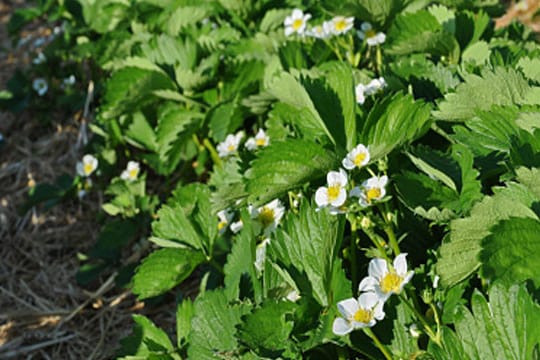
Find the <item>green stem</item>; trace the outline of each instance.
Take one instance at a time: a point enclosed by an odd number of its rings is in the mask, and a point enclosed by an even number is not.
[[[441,331],[441,324],[438,312],[436,306],[432,303],[429,304],[434,314],[434,318],[436,323],[437,328],[436,332],[436,336],[440,341]]]
[[[203,141],[204,146],[207,148],[213,161],[216,166],[221,167],[222,167],[222,163],[221,159],[218,154],[212,143],[207,139],[209,138],[205,138]]]
[[[382,65],[382,53],[381,49],[379,45],[377,45],[376,56],[376,69],[379,76],[381,75]]]
[[[384,228],[384,230],[388,237],[390,247],[391,247],[395,255],[396,256],[400,254],[399,244],[398,244],[393,228],[391,224],[387,224]],[[384,213],[383,216],[385,216]]]
[[[376,233],[369,229],[363,229],[364,233],[369,237],[372,242],[381,253],[381,254],[386,260],[390,262],[390,260],[386,254],[386,250],[384,248],[382,244],[383,240]]]
[[[358,234],[357,231],[357,220],[358,219],[354,218],[351,223],[351,234],[349,252],[350,252],[351,274],[351,278],[353,289],[356,289],[358,285],[357,262],[356,251],[356,242]]]
[[[402,292],[399,296],[401,299],[406,305],[416,316],[419,320],[422,325],[423,326],[426,333],[432,341],[434,341],[437,345],[441,346],[441,344],[440,337],[435,334],[425,318],[418,310],[415,306],[412,305],[409,301],[404,295]]]
[[[363,328],[364,331],[366,335],[372,339],[377,347],[382,352],[386,359],[391,360],[392,360],[392,356],[390,352],[388,350],[385,345],[382,344],[378,338],[373,332],[370,328]]]

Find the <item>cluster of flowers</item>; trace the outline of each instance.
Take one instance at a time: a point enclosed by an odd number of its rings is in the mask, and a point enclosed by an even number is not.
[[[83,156],[82,161],[79,161],[76,165],[76,171],[78,175],[84,178],[87,178],[93,173],[97,170],[98,164],[98,159],[92,155],[87,154]],[[128,181],[132,181],[136,180],[140,171],[140,166],[138,162],[133,161],[129,161],[125,170],[121,174],[121,179]]]
[[[44,78],[37,78],[33,80],[32,86],[39,96],[44,96],[47,92],[49,87],[48,84],[47,80]],[[63,88],[69,87],[75,84],[76,80],[75,76],[74,75],[70,75],[70,76],[63,79],[62,82],[62,88]]]
[[[328,207],[331,214],[338,214],[346,212],[347,191],[348,177],[345,170],[339,168],[339,171],[330,171],[327,175],[327,186],[323,186],[318,188],[315,194],[315,201],[319,209]],[[385,188],[388,181],[388,176],[373,176],[362,183],[360,187],[355,187],[349,191],[349,196],[358,198],[358,203],[363,207],[368,207],[375,201],[381,200],[386,194]],[[370,156],[368,148],[362,144],[359,144],[346,155],[342,162],[343,167],[348,170],[352,170],[356,168],[361,168],[368,164],[370,160]]]
[[[357,103],[363,105],[366,99],[366,96],[370,96],[376,94],[387,86],[386,80],[382,77],[372,80],[367,84],[358,84],[355,88],[355,95]]]
[[[382,320],[385,315],[383,308],[384,304],[392,294],[400,294],[404,287],[413,277],[414,271],[407,271],[406,253],[402,253],[395,258],[393,262],[393,266],[389,267],[387,261],[383,259],[377,258],[371,260],[368,267],[368,276],[361,281],[358,290],[360,294],[358,298],[350,298],[339,302],[337,306],[341,316],[335,319],[333,325],[333,330],[334,334],[342,336],[347,334],[357,329],[374,326],[378,320]]]
[[[308,22],[311,18],[311,14],[305,13],[299,9],[294,9],[291,15],[284,20],[284,31],[286,36],[290,36],[295,33],[301,36],[306,36],[323,39],[344,34],[350,31],[354,26],[354,17],[336,16],[330,20],[326,21],[319,25],[313,26],[308,28]],[[373,46],[385,43],[386,37],[385,33],[375,31],[370,23],[364,21],[357,33],[358,37],[363,41],[365,40],[369,46]]]
[[[240,143],[244,136],[244,132],[239,132],[236,134],[229,134],[224,141],[218,144],[217,147],[218,154],[220,158],[224,158],[229,156],[235,154],[238,150]],[[254,137],[250,137],[245,143],[245,146],[248,150],[253,151],[259,148],[268,146],[270,141],[269,137],[267,135],[263,129],[259,129],[257,133]]]

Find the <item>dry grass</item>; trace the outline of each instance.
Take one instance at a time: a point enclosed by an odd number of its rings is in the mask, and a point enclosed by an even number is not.
[[[80,124],[75,118],[61,118],[51,113],[53,125],[43,125],[33,119],[31,114],[12,115],[0,112],[0,131],[7,139],[0,152],[0,359],[105,359],[112,358],[121,338],[129,333],[132,326],[131,315],[135,312],[149,313],[131,293],[114,287],[114,274],[107,274],[89,290],[76,285],[75,275],[80,265],[76,254],[85,252],[94,244],[99,228],[95,218],[100,206],[100,194],[93,194],[81,201],[66,202],[48,210],[37,207],[25,213],[19,212],[30,188],[37,183],[52,182],[61,173],[73,174],[76,162],[83,154],[78,144]],[[29,57],[24,48],[12,49],[4,27],[14,6],[23,5],[21,0],[10,3],[0,1],[0,45],[9,52],[0,52],[0,89],[4,88],[16,67],[29,63]],[[172,314],[154,309],[153,320],[172,331]],[[25,35],[38,36],[48,30],[35,23],[27,29]]]

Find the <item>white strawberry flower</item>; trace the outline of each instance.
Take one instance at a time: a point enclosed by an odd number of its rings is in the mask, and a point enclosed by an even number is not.
[[[136,180],[140,171],[140,166],[138,162],[133,161],[129,161],[126,168],[121,174],[121,179],[128,181],[132,181]]]
[[[360,144],[350,151],[342,161],[342,164],[345,169],[350,170],[356,168],[360,168],[368,164],[370,160],[370,154],[368,148],[362,144]]]
[[[387,262],[385,259],[377,258],[371,260],[368,267],[368,276],[361,281],[359,285],[359,291],[374,292],[382,301],[386,301],[392,294],[399,294],[405,285],[410,281],[414,274],[414,271],[408,271],[406,259],[407,253],[403,253],[394,258],[393,266],[390,270]]]
[[[217,226],[218,228],[219,234],[223,234],[226,231],[229,224],[233,218],[234,217],[234,213],[229,209],[220,210],[217,214],[219,221]]]
[[[263,206],[256,209],[252,206],[248,207],[252,218],[257,219],[262,225],[264,229],[264,233],[268,235],[277,228],[285,212],[285,209],[282,205],[279,199],[275,199],[267,204]]]
[[[245,146],[248,150],[252,151],[256,149],[261,147],[265,147],[269,145],[269,137],[265,132],[263,129],[259,129],[259,130],[255,136],[250,138],[246,141]]]
[[[341,301],[337,304],[341,317],[335,318],[333,325],[333,330],[334,334],[341,336],[348,334],[354,330],[374,326],[378,320],[382,320],[385,315],[383,308],[384,302],[379,299],[375,293],[369,292],[360,295],[358,299],[351,298]]]
[[[70,86],[75,84],[76,80],[75,76],[74,75],[70,75],[70,76],[63,79],[63,85],[66,86]]]
[[[266,257],[266,250],[267,246],[270,242],[270,238],[265,238],[256,248],[256,258],[254,264],[255,267],[259,273],[263,271]]]
[[[39,52],[37,56],[32,61],[33,64],[38,65],[45,63],[47,60],[45,56],[42,52]]]
[[[298,9],[294,9],[291,15],[287,17],[284,21],[285,30],[284,31],[286,36],[290,36],[294,33],[301,35],[303,35],[307,25],[308,20],[311,18],[311,14],[304,14],[302,10]]]
[[[354,17],[349,17],[337,16],[330,20],[324,23],[323,26],[329,34],[338,35],[344,34],[353,28],[354,24]]]
[[[236,152],[242,139],[244,134],[240,132],[236,134],[229,134],[224,141],[218,144],[217,148],[219,157],[223,158],[228,156]]]
[[[373,95],[380,91],[388,85],[383,77],[379,77],[379,78],[371,80],[367,85],[363,84],[358,84],[355,88],[355,95],[357,103],[364,104],[366,96]]]
[[[324,39],[328,38],[330,34],[327,30],[328,30],[326,25],[326,28],[322,23],[321,25],[317,25],[312,27],[308,30],[306,31],[306,35],[316,38],[320,39]]]
[[[33,82],[33,89],[37,92],[39,96],[42,96],[46,94],[48,90],[48,85],[47,81],[43,78],[36,78]]]
[[[379,45],[384,43],[386,39],[386,35],[382,32],[377,32],[373,29],[372,25],[368,22],[363,22],[361,25],[361,30],[357,31],[358,37],[362,40],[366,40],[367,44],[371,46]]]
[[[242,220],[238,220],[238,221],[231,223],[230,227],[231,231],[235,234],[242,230],[243,226],[243,224]]]
[[[82,161],[78,162],[76,165],[76,170],[79,176],[86,177],[90,176],[97,168],[98,164],[98,160],[93,155],[87,154],[83,156]]]
[[[370,178],[362,183],[361,187],[356,187],[350,191],[350,196],[359,197],[359,204],[363,207],[367,207],[373,204],[373,201],[377,201],[382,199],[386,194],[386,190],[385,188],[388,182],[388,176],[383,176],[379,177],[375,176]]]
[[[347,198],[347,192],[345,188],[348,181],[346,172],[342,169],[338,171],[332,171],[327,174],[327,186],[318,188],[315,194],[315,202],[319,208],[330,206],[336,208],[341,207],[345,202]]]

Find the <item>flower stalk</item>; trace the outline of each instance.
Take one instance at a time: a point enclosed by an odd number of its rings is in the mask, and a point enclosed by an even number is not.
[[[392,356],[391,354],[384,344],[383,345],[375,334],[371,329],[372,328],[365,328],[363,329],[365,334],[372,339],[376,346],[381,352],[385,357],[388,360],[392,360]]]

